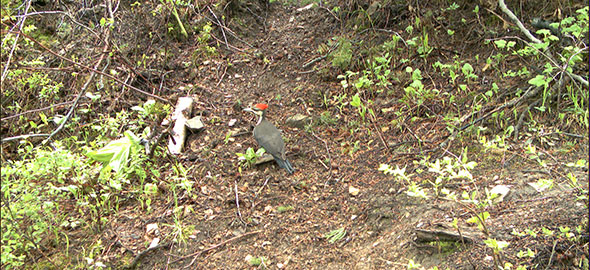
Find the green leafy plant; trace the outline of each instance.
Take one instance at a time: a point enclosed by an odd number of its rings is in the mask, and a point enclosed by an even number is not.
[[[365,121],[365,118],[368,111],[373,117],[375,117],[374,113],[372,109],[367,107],[361,100],[357,92],[357,94],[353,96],[351,102],[350,100],[350,105],[356,108],[363,121]],[[371,104],[372,102],[370,99],[367,103],[367,104]]]
[[[419,105],[423,104],[426,101],[435,98],[439,91],[435,89],[428,89],[423,85],[421,71],[418,69],[414,69],[410,67],[407,67],[406,70],[407,73],[411,74],[411,83],[406,87],[404,89],[405,94],[403,100],[407,104],[411,103],[415,103]]]
[[[344,227],[341,227],[341,228],[334,230],[331,231],[325,234],[324,237],[325,238],[329,241],[328,242],[333,244],[334,243],[342,239],[346,236],[346,231]]]
[[[256,151],[255,152],[253,148],[249,147],[246,151],[245,153],[236,153],[237,157],[238,155],[238,160],[239,160],[248,167],[250,167],[255,163],[256,163],[257,159],[263,156],[265,152],[265,148],[260,148]]]
[[[2,181],[1,193],[2,199],[2,216],[0,224],[2,228],[2,266],[9,268],[17,268],[23,265],[31,249],[45,250],[48,245],[58,245],[65,241],[61,232],[63,228],[70,229],[79,227],[83,222],[76,217],[75,212],[66,211],[59,202],[73,197],[80,198],[82,192],[81,186],[88,181],[92,168],[87,162],[85,158],[70,152],[57,143],[55,149],[49,149],[41,148],[34,150],[32,146],[25,144],[21,149],[24,159],[20,161],[10,162],[3,162],[0,170]]]
[[[337,47],[330,55],[332,61],[332,65],[341,69],[344,70],[350,65],[352,57],[352,44],[350,40],[344,37],[341,37],[335,42],[331,39],[328,45],[330,47]]]
[[[107,166],[117,172],[127,167],[131,156],[138,153],[141,148],[140,139],[130,131],[126,131],[123,138],[110,142],[104,147],[98,150],[88,152],[86,155],[92,159],[103,163],[105,167]]]

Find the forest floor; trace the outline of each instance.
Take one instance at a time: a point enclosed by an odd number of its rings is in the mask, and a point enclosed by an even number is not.
[[[120,205],[118,212],[108,217],[108,226],[99,237],[107,248],[101,256],[116,268],[133,260],[156,237],[161,239],[160,246],[139,259],[138,269],[253,269],[246,257],[264,258],[263,265],[271,269],[409,269],[409,265],[455,269],[494,269],[494,260],[543,269],[581,269],[588,256],[588,240],[574,242],[559,236],[559,228],[582,228],[588,233],[588,200],[577,200],[579,190],[570,186],[569,173],[576,177],[584,190],[588,190],[588,167],[569,167],[565,165],[588,157],[588,131],[574,127],[562,130],[582,137],[561,135],[551,115],[537,114],[535,125],[523,125],[519,139],[509,138],[496,149],[484,147],[482,137],[492,140],[496,134],[502,134],[506,124],[497,118],[486,119],[477,125],[483,128],[448,141],[450,133],[444,117],[448,111],[458,111],[462,117],[469,113],[469,99],[444,103],[445,96],[435,97],[432,103],[411,108],[401,101],[405,84],[395,82],[388,91],[371,95],[373,116],[360,117],[356,107],[336,102],[338,95],[345,92],[338,76],[343,73],[323,59],[309,65],[305,65],[323,55],[317,49],[337,37],[346,36],[342,22],[326,9],[317,7],[307,8],[301,2],[273,2],[265,12],[236,11],[225,33],[216,32],[216,38],[228,37],[228,46],[219,42],[220,56],[195,58],[187,41],[171,49],[174,63],[192,62],[193,66],[178,64],[168,76],[168,86],[176,91],[172,97],[191,96],[196,100],[192,115],[201,115],[206,128],[188,137],[185,151],[177,158],[187,169],[187,177],[194,182],[192,194],[179,195],[176,201],[154,198],[148,214],[132,199]],[[454,11],[456,16],[466,18],[465,30],[451,38],[444,27],[433,22],[429,41],[434,50],[428,60],[409,55],[410,63],[393,68],[394,76],[407,77],[406,66],[419,66],[427,86],[451,92],[448,80],[434,75],[433,62],[468,61],[481,79],[469,85],[470,91],[480,93],[490,89],[490,82],[497,82],[504,91],[522,86],[522,81],[501,77],[498,72],[484,67],[494,48],[484,46],[472,6]],[[287,155],[296,171],[290,176],[274,162],[242,167],[237,154],[258,147],[250,132],[256,119],[242,109],[256,103],[269,103],[267,118],[281,130],[286,142]],[[442,186],[458,195],[477,191],[481,197],[498,185],[511,189],[506,196],[485,207],[436,196],[431,184],[436,177],[416,163],[427,158],[432,162],[445,157],[478,163],[471,171],[472,179],[449,180]],[[408,183],[378,170],[383,164],[406,169],[405,174],[429,189],[428,199],[410,196]],[[389,31],[403,33],[414,21],[411,8],[400,11]],[[168,180],[177,177],[172,165],[156,179],[163,199],[172,191]],[[510,243],[497,257],[484,241],[489,238]],[[467,220],[484,211],[489,213],[483,230]],[[308,117],[304,126],[287,125],[287,119],[298,114]],[[525,63],[509,56],[503,68],[516,70]],[[327,233],[343,228],[345,235],[333,244],[326,237]],[[552,180],[552,186],[541,192],[533,186],[544,178]],[[157,232],[146,232],[147,224],[158,224]],[[531,257],[516,255],[528,249],[536,254]],[[536,153],[527,152],[527,141],[535,146]],[[553,230],[554,236],[543,235],[543,228]],[[410,112],[414,115],[396,115],[396,111]],[[71,247],[85,243],[81,240],[71,242]],[[392,36],[384,32],[375,39]],[[241,40],[230,36],[230,28]],[[452,225],[454,219],[458,221],[458,229]],[[185,228],[180,236],[177,227]]]
[[[149,255],[142,264],[144,269],[174,268],[190,264],[197,269],[224,269],[249,268],[246,256],[265,257],[264,263],[268,268],[303,269],[405,269],[411,259],[426,268],[436,266],[457,269],[480,269],[493,268],[492,250],[484,244],[485,236],[476,226],[465,222],[476,210],[438,197],[426,200],[408,197],[404,183],[379,171],[380,163],[416,169],[414,162],[426,155],[460,157],[466,147],[468,160],[479,164],[472,170],[473,182],[452,184],[448,187],[458,192],[489,189],[499,185],[509,185],[511,193],[501,202],[486,209],[490,215],[485,226],[491,237],[511,243],[503,253],[502,261],[524,262],[515,255],[521,250],[531,249],[537,254],[527,262],[541,269],[551,261],[551,268],[572,268],[587,254],[587,243],[576,247],[546,238],[514,235],[514,230],[568,227],[573,228],[588,223],[587,205],[575,199],[576,190],[571,188],[565,175],[570,171],[580,179],[587,179],[587,169],[572,170],[565,167],[566,163],[588,158],[588,134],[582,134],[586,139],[552,136],[549,144],[541,143],[538,150],[547,162],[547,168],[542,168],[517,145],[501,150],[486,151],[475,136],[451,143],[448,148],[425,154],[443,142],[449,133],[438,117],[407,121],[402,131],[388,128],[397,116],[386,109],[406,105],[396,102],[396,96],[377,95],[372,106],[377,116],[352,134],[349,123],[355,120],[355,108],[348,106],[339,111],[331,99],[326,109],[322,94],[331,96],[343,90],[336,74],[321,74],[303,65],[318,57],[317,46],[342,33],[338,23],[326,10],[317,8],[298,11],[304,5],[275,3],[271,5],[263,26],[244,13],[246,27],[240,35],[245,43],[254,44],[257,52],[270,62],[261,59],[245,60],[238,54],[228,54],[224,60],[204,60],[198,71],[175,72],[179,77],[188,76],[199,84],[195,96],[198,102],[197,114],[205,112],[207,121],[215,117],[215,124],[207,125],[204,131],[190,137],[187,156],[194,152],[198,159],[184,162],[190,168],[200,192],[195,198],[185,198],[179,203],[192,209],[181,222],[195,227],[186,245],[163,248]],[[288,156],[297,172],[290,176],[273,162],[238,171],[235,154],[257,146],[250,134],[233,137],[227,143],[223,142],[228,131],[238,134],[251,129],[255,119],[240,109],[254,103],[270,103],[268,118],[282,130],[287,143]],[[120,237],[130,239],[128,246],[141,246],[144,240],[134,241],[125,236],[144,233],[144,222],[169,223],[170,205],[161,205],[142,222],[113,222]],[[461,245],[456,242],[418,241],[417,230],[431,232],[436,240],[437,232],[456,232],[450,224],[456,217],[461,232],[472,236],[474,243]],[[317,119],[328,110],[335,122],[299,128],[286,125],[286,119],[299,113]],[[430,35],[430,41],[440,52],[440,59],[449,58],[444,49],[451,51],[462,42],[446,43],[445,35]],[[459,54],[462,59],[474,60],[473,55],[491,55],[473,40],[473,45],[463,46]],[[557,179],[549,192],[538,192],[530,184],[540,179]],[[331,244],[324,235],[342,227],[347,232],[342,240]],[[134,205],[120,211],[126,219],[137,221]],[[170,265],[179,248],[182,254],[196,254]],[[439,107],[432,110],[440,114],[453,108]],[[480,58],[475,69],[481,70],[486,62]],[[432,81],[433,85],[445,85],[447,81]],[[393,85],[394,91],[401,91],[401,85]],[[238,120],[233,128],[228,125],[233,119]],[[204,149],[208,150],[207,156],[200,156]],[[539,142],[540,137],[528,134]],[[502,86],[510,89],[510,82]],[[587,181],[580,182],[587,189]],[[412,22],[401,21],[401,26]]]

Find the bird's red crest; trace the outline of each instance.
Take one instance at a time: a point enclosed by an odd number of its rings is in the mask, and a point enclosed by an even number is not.
[[[264,110],[268,108],[268,105],[267,104],[259,103],[260,104],[256,104],[255,107],[260,110]]]

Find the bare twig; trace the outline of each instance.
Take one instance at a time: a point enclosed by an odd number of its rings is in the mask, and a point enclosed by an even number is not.
[[[80,91],[69,111],[67,115],[62,119],[60,125],[50,134],[49,134],[48,138],[43,141],[43,144],[45,144],[56,134],[63,129],[63,128],[72,115],[81,97],[85,92],[86,89],[95,76],[95,72],[92,72],[86,82],[80,90]],[[102,57],[101,60],[97,62],[97,66],[98,64],[99,66],[102,61]]]
[[[148,253],[152,251],[153,250],[159,249],[159,248],[167,246],[168,245],[159,244],[158,245],[151,247],[143,251],[136,255],[133,261],[128,265],[123,267],[123,268],[128,269],[135,269],[140,260],[141,259]]]
[[[530,40],[535,43],[540,44],[542,43],[542,41],[533,36],[530,32],[522,23],[510,9],[509,10],[504,1],[505,0],[499,0],[498,3],[500,8],[517,26],[524,35]],[[567,75],[583,84],[587,87],[589,86],[589,82],[581,76],[567,71],[566,72],[565,67],[563,70]],[[553,62],[556,67],[560,67],[560,65],[555,64],[556,62],[549,51],[547,47],[542,50],[548,54],[546,56],[549,61]]]
[[[530,97],[534,95],[540,91],[541,87],[537,87],[531,90],[532,86],[523,95],[512,100],[504,104],[489,112],[485,115],[465,125],[459,129],[457,129],[450,135],[441,143],[433,150],[437,150],[441,148],[446,148],[449,141],[454,140],[455,136],[460,132],[477,123],[489,117],[494,113],[503,109],[507,107],[511,107],[517,104],[522,100],[526,98]],[[467,119],[476,114],[478,112],[473,112],[467,117],[462,117],[462,119]],[[461,120],[458,124],[462,124]]]
[[[220,243],[205,249],[179,258],[170,263],[174,263],[185,259],[194,256],[193,260],[186,266],[182,268],[186,268],[185,269],[190,267],[200,255],[204,253],[223,246],[231,242],[244,237],[252,235],[257,234],[263,231],[264,230],[259,230],[251,232],[250,232],[239,235],[231,238]]]
[[[514,128],[514,134],[513,139],[516,140],[518,139],[519,131],[524,121],[524,117],[529,113],[532,108],[537,105],[541,102],[541,99],[535,101],[530,104],[529,105],[527,109],[522,111],[518,119],[518,121]]]
[[[18,43],[18,40],[22,31],[23,26],[27,17],[26,15],[30,7],[32,0],[26,1],[26,5],[23,17],[21,17],[18,23],[19,29],[17,33],[12,47],[8,56],[7,63],[6,61],[5,67],[2,73],[1,80],[0,84],[5,81],[7,74],[8,67],[10,66],[10,63],[15,50]],[[7,36],[6,35],[2,42],[3,46],[4,45],[4,41],[9,37]]]
[[[23,112],[13,115],[5,117],[0,119],[0,121],[4,121],[19,117],[20,116],[27,114],[32,113],[43,111],[56,107],[66,105],[68,105],[74,102],[75,101],[68,101],[66,102],[60,103],[51,105],[43,108],[35,109]]]
[[[4,138],[0,141],[3,143],[16,140],[22,139],[26,139],[32,137],[47,137],[51,134],[28,134],[24,135],[21,135],[12,137]]]
[[[224,29],[232,36],[239,41],[243,43],[252,48],[253,46],[247,42],[237,36],[237,34],[231,30],[231,29],[226,26],[222,24],[217,20],[217,21],[210,18],[206,16],[203,16],[206,18],[214,24]],[[234,47],[236,49],[242,51],[244,51],[239,49]]]
[[[223,73],[220,78],[216,85],[216,87],[218,87],[220,83],[221,83],[223,79],[226,74],[226,73],[228,66],[226,65],[224,69]]]
[[[549,268],[552,262],[553,258],[553,257],[555,254],[555,249],[558,242],[556,239],[554,242],[553,248],[552,246],[552,250],[549,260],[550,261],[546,264],[548,265],[544,268],[546,269],[544,270],[549,269]]]
[[[514,22],[515,22],[518,27],[525,35],[528,38],[532,41],[536,43],[542,43],[542,41],[541,41],[531,34],[530,32],[522,23],[516,16],[506,5],[504,1],[505,0],[499,0],[498,3],[501,10]]]
[[[385,141],[383,136],[381,132],[381,130],[379,130],[375,123],[376,122],[372,122],[373,125],[378,134],[381,141],[387,150],[388,154],[390,151],[388,144]]]
[[[235,198],[237,209],[238,216],[241,222],[242,221],[244,223],[240,209],[239,200],[238,190],[237,186],[237,182],[238,181],[234,180],[234,186]]]
[[[226,33],[225,35],[224,27],[221,27],[222,34],[225,42],[226,47],[229,51],[229,44],[227,40]],[[208,4],[207,7],[207,8],[211,14],[212,14],[219,24],[220,26],[221,24],[221,23],[214,12],[213,12],[209,6]]]
[[[318,58],[313,59],[306,63],[302,65],[303,70],[304,69],[317,62],[322,60],[326,58],[339,46],[340,42],[338,42],[332,46],[325,55],[317,57]]]
[[[326,181],[326,184],[332,177],[332,171],[331,166],[332,160],[327,142],[321,138],[317,136],[314,132],[311,132],[312,135],[317,139],[324,143],[324,144],[328,158],[328,159],[330,162],[330,167],[327,168],[329,172],[329,175]]]
[[[269,180],[271,177],[272,176],[268,176],[265,181],[263,185],[256,193],[254,197],[254,200],[256,200],[256,199],[260,193],[264,188],[267,184]],[[256,204],[253,203],[252,206],[253,209]]]
[[[168,104],[171,102],[161,97],[144,91],[126,83],[120,79],[114,76],[96,69],[74,61],[61,55],[56,53],[35,39],[19,31],[17,32],[21,34],[28,39],[34,42],[38,45],[52,54],[65,61],[88,70],[92,71],[107,77],[114,80],[131,89],[138,92],[151,97],[159,100]]]
[[[339,18],[329,9],[323,5],[322,1],[319,1],[319,7],[325,10],[331,15],[340,23],[342,23],[340,19],[341,18]]]

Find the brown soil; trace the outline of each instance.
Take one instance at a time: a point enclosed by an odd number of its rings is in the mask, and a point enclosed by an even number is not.
[[[382,108],[399,105],[387,100],[384,96],[377,97],[374,108],[378,115],[374,125],[355,134],[350,134],[346,125],[355,114],[347,109],[341,114],[334,108],[329,108],[333,115],[340,117],[336,125],[314,127],[311,132],[286,126],[285,119],[298,113],[316,117],[327,109],[323,107],[320,93],[337,93],[342,88],[337,81],[302,68],[303,64],[317,57],[316,47],[338,33],[339,26],[327,11],[318,8],[299,12],[295,10],[300,6],[273,4],[266,19],[266,30],[247,14],[238,14],[250,27],[244,30],[243,37],[262,57],[245,62],[241,53],[228,54],[224,60],[205,60],[194,81],[200,86],[198,112],[208,112],[204,122],[214,117],[217,123],[207,126],[205,131],[191,137],[189,155],[198,156],[196,160],[183,162],[191,171],[198,196],[183,198],[177,203],[188,210],[182,221],[183,226],[193,225],[195,229],[186,243],[171,244],[148,255],[141,263],[141,269],[175,269],[187,266],[198,269],[232,269],[257,268],[246,263],[245,256],[266,257],[266,267],[293,269],[405,269],[410,258],[425,267],[439,266],[455,269],[492,269],[491,251],[482,241],[486,239],[476,228],[464,222],[473,215],[465,206],[440,199],[422,200],[406,196],[404,184],[376,170],[382,162],[415,168],[411,161],[419,159],[420,149],[416,143],[394,145],[414,138],[408,132],[380,131],[395,116],[380,112]],[[511,235],[513,229],[567,226],[572,228],[585,223],[588,217],[587,206],[573,199],[574,192],[566,183],[562,159],[573,161],[587,157],[588,139],[579,141],[571,152],[560,154],[558,146],[544,148],[552,171],[547,175],[520,150],[479,155],[484,151],[474,139],[455,143],[450,152],[460,153],[462,147],[470,147],[469,159],[480,163],[473,173],[475,182],[456,191],[471,191],[476,187],[482,190],[500,184],[510,185],[513,191],[504,201],[486,210],[491,214],[486,228],[495,239],[511,242],[502,260],[516,262],[515,253],[528,247],[538,254],[530,264],[544,267],[552,259],[552,268],[570,268],[588,254],[579,249],[565,246],[560,243]],[[270,103],[269,118],[282,129],[288,145],[288,155],[297,172],[290,177],[273,162],[238,172],[236,154],[256,145],[249,134],[237,136],[227,143],[223,142],[230,120],[238,119],[234,134],[251,128],[253,117],[240,111],[243,106],[260,102]],[[158,204],[152,216],[139,221],[133,205],[122,211],[132,222],[126,223],[112,222],[121,239],[130,239],[129,247],[144,243],[146,239],[133,240],[129,234],[143,235],[146,223],[156,222],[161,225],[163,238],[171,238],[171,231],[163,225],[172,223],[171,213],[173,205]],[[473,232],[475,243],[445,249],[432,244],[416,242],[416,229],[434,229],[443,224],[449,224],[456,217],[464,233]],[[426,120],[411,123],[408,128],[422,138],[432,138],[423,149],[431,149],[443,140],[446,133],[443,124]],[[545,194],[537,192],[526,184],[548,176],[557,179],[555,188]],[[342,227],[348,232],[342,241],[331,244],[323,237],[326,233]],[[475,44],[463,48],[462,55],[486,54]],[[352,154],[345,153],[356,140],[360,142],[360,149]],[[293,210],[281,213],[276,210],[281,206],[292,206]],[[572,170],[581,179],[586,179],[586,171]],[[438,36],[431,36],[433,44],[445,44]],[[351,186],[361,190],[355,197],[348,192]],[[193,254],[178,261],[177,256]],[[207,157],[202,155],[204,148],[209,150]],[[560,144],[571,139],[558,138]],[[433,156],[446,155],[440,151]],[[265,64],[263,56],[271,62]],[[236,205],[236,188],[239,201]],[[236,41],[235,46],[245,45]],[[224,62],[233,63],[230,68]]]
[[[474,183],[452,183],[447,187],[457,193],[488,189],[500,184],[511,186],[511,193],[500,203],[485,209],[490,215],[486,225],[491,237],[510,243],[501,257],[502,261],[526,263],[542,269],[576,269],[583,258],[588,258],[588,242],[573,245],[565,241],[549,241],[545,237],[514,236],[512,230],[549,228],[557,232],[559,227],[584,225],[587,231],[588,202],[575,200],[576,191],[568,186],[567,173],[572,172],[588,190],[587,169],[566,168],[565,163],[588,158],[588,133],[583,130],[584,139],[561,136],[552,138],[553,146],[533,141],[549,165],[544,169],[528,157],[517,141],[508,151],[485,151],[474,135],[452,141],[446,150],[437,148],[449,135],[442,117],[425,117],[446,111],[464,109],[466,105],[446,105],[441,101],[428,105],[426,109],[410,109],[420,118],[405,122],[402,130],[393,128],[390,122],[399,117],[382,109],[407,106],[398,102],[404,85],[393,85],[393,94],[380,93],[373,97],[376,119],[351,134],[349,122],[360,120],[354,109],[347,105],[341,113],[335,106],[324,107],[322,95],[338,93],[343,90],[336,76],[340,73],[324,60],[305,68],[304,64],[320,56],[317,51],[318,45],[327,43],[330,38],[344,33],[339,22],[327,10],[319,8],[297,11],[303,4],[287,2],[291,4],[273,3],[267,13],[237,11],[228,27],[236,32],[244,42],[229,37],[229,44],[245,51],[229,50],[221,43],[219,57],[191,59],[191,48],[178,45],[176,62],[196,61],[195,66],[177,68],[168,78],[176,83],[174,89],[186,88],[175,95],[191,95],[198,99],[193,111],[203,116],[204,130],[189,137],[186,152],[179,158],[188,171],[188,179],[195,182],[193,194],[179,194],[177,203],[169,200],[172,190],[167,179],[175,177],[172,169],[163,172],[158,182],[162,194],[152,204],[153,211],[147,215],[134,200],[121,205],[101,237],[106,248],[102,256],[116,268],[123,262],[128,263],[156,237],[160,237],[162,246],[150,251],[140,258],[138,269],[253,269],[245,259],[247,255],[266,258],[265,265],[272,269],[405,269],[410,259],[426,268],[437,266],[441,269],[493,269],[492,252],[483,242],[486,238],[477,227],[465,221],[482,210],[442,199],[421,200],[406,195],[407,185],[377,170],[382,163],[396,165],[425,180],[431,180],[428,173],[417,174],[415,162],[430,154],[433,158],[458,155],[467,147],[469,160],[479,162],[473,171]],[[281,129],[286,140],[289,159],[297,171],[291,176],[272,162],[240,170],[236,154],[257,145],[249,133],[255,119],[241,109],[259,101],[270,104],[268,118]],[[448,40],[446,33],[430,36],[437,59],[450,62],[450,51],[455,51],[481,71],[486,60],[475,61],[474,55],[489,56],[492,49],[481,47],[483,38],[473,28],[464,30],[464,40]],[[435,230],[457,218],[462,232],[472,236],[474,243],[446,246],[417,241],[417,230]],[[298,113],[317,118],[327,110],[338,122],[300,129],[285,125],[286,119]],[[540,178],[555,179],[554,188],[541,194],[527,184]],[[347,233],[342,240],[330,244],[325,237],[326,233],[344,227]],[[408,15],[395,17],[400,22],[389,29],[402,33],[413,17]],[[174,208],[183,212],[180,222],[186,230],[183,238],[175,228]],[[447,88],[445,80],[425,75],[425,81],[441,89]],[[517,252],[528,248],[535,251],[536,256],[528,260],[516,257]],[[158,223],[159,233],[146,234],[146,225]],[[276,211],[279,206],[290,206],[293,210],[282,212]],[[503,81],[505,89],[521,82]],[[351,186],[361,191],[355,196],[348,191]],[[236,136],[224,143],[229,130]],[[466,8],[464,17],[473,17],[471,9]],[[490,87],[482,83],[475,86],[485,91]],[[415,56],[411,63],[418,65],[422,60]],[[425,66],[422,71],[426,75],[432,67]],[[223,34],[217,29],[215,35],[222,40]],[[395,71],[402,76],[405,65]],[[233,118],[237,120],[233,127],[227,126]],[[359,142],[359,149],[353,152],[355,142]],[[569,141],[574,146],[563,151]],[[314,71],[313,66],[322,68],[322,72]],[[182,239],[186,241],[178,243],[171,239]],[[492,120],[484,124],[493,127]],[[415,138],[425,140],[420,145]]]

